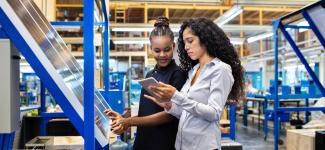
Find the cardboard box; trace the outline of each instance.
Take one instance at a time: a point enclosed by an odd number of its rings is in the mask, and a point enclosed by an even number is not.
[[[50,149],[66,149],[83,150],[84,148],[84,141],[82,137],[80,136],[40,136],[36,137],[27,143],[26,143],[25,147],[28,149],[29,148]]]
[[[297,129],[293,130],[287,130],[287,141],[286,146],[287,150],[315,150],[315,132],[318,131],[325,130],[323,129]]]
[[[224,150],[242,150],[243,148],[242,149],[242,144],[241,144],[230,139],[222,139],[221,142],[221,149]]]

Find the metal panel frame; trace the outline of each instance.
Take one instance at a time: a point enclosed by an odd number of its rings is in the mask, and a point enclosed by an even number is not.
[[[104,85],[104,96],[106,100],[108,100],[109,88],[109,60],[110,52],[109,54],[110,46],[110,40],[109,33],[110,35],[109,24],[109,17],[106,11],[106,4],[105,0],[102,0],[102,2],[103,8],[102,8],[104,16],[104,40],[103,57],[103,67]],[[108,0],[107,3],[109,2]]]
[[[94,129],[94,107],[90,107],[94,105],[94,63],[94,45],[93,41],[94,37],[93,29],[94,25],[99,26],[104,25],[101,22],[97,23],[93,23],[94,16],[93,7],[89,7],[90,5],[94,6],[94,0],[85,0],[85,4],[88,6],[84,8],[85,19],[84,24],[79,22],[72,23],[68,23],[65,25],[71,25],[78,26],[82,25],[85,27],[85,31],[91,31],[89,32],[84,32],[85,50],[85,81],[84,85],[85,85],[85,94],[85,103],[84,112],[93,112],[91,113],[85,113],[85,121],[84,125],[82,120],[64,95],[60,90],[60,89],[41,63],[23,38],[2,9],[0,7],[0,23],[5,26],[4,28],[16,46],[30,63],[33,68],[38,76],[43,79],[43,83],[51,92],[56,93],[54,97],[61,105],[61,107],[65,110],[65,114],[61,113],[57,114],[53,114],[41,113],[45,117],[54,117],[63,116],[67,115],[77,129],[80,134],[85,137],[85,148],[88,149],[100,148],[107,149],[108,145],[103,148],[96,139],[96,144],[94,135],[95,131],[89,130],[90,128]],[[108,20],[106,12],[106,9],[104,9],[105,19],[105,26],[106,32],[105,37],[108,38],[109,31],[108,28]],[[45,104],[45,88],[42,88],[41,97],[43,104]],[[103,42],[106,46],[105,50],[108,51],[108,39]],[[0,35],[5,35],[6,32],[0,32]],[[108,58],[104,60],[107,60],[106,66],[108,66]],[[106,1],[102,1],[104,6]],[[106,58],[109,57],[107,52]],[[44,107],[40,108],[44,111]],[[66,24],[64,23],[56,23],[59,24]],[[106,81],[109,85],[108,79]],[[108,67],[107,67],[107,74],[108,72]],[[93,92],[89,92],[91,89]],[[5,37],[7,36],[0,36]]]
[[[305,19],[309,24],[309,28],[311,28],[325,49],[325,41],[317,28],[307,12],[308,9],[311,9],[317,6],[325,4],[325,0],[320,1],[305,7],[295,12],[291,13],[276,20],[272,22],[273,28],[274,37],[275,63],[275,72],[274,76],[276,81],[278,81],[278,30],[281,31],[298,57],[305,67],[307,71],[314,81],[323,96],[325,96],[325,90],[315,73],[311,68],[298,47],[295,42],[286,30],[286,28],[306,28],[306,26],[301,27],[283,24],[282,25],[282,20],[287,19],[298,14],[302,14]],[[303,107],[283,108],[279,106],[279,99],[288,98],[292,97],[290,95],[286,97],[285,96],[281,97],[278,93],[278,86],[279,88],[278,82],[275,82],[275,93],[270,98],[274,99],[274,110],[265,110],[274,114],[274,150],[278,150],[278,146],[280,133],[280,119],[278,115],[283,112],[302,111],[316,111],[325,110],[325,107]],[[320,96],[314,95],[302,95],[301,99],[302,98],[318,97]],[[267,97],[265,100],[267,106]],[[299,95],[294,96],[299,98]],[[308,100],[305,101],[308,102]]]
[[[67,99],[56,84],[52,78],[41,63],[37,58],[36,56],[14,26],[1,8],[0,9],[0,21],[4,26],[4,28],[12,41],[15,45],[25,57],[27,61],[31,63],[35,72],[38,76],[44,80],[48,81],[43,83],[51,92],[56,93],[55,99],[61,103],[59,104],[63,104],[61,107],[65,110],[72,122],[79,132],[82,131],[83,127],[82,125],[82,121],[78,114],[74,111],[73,112],[74,109],[70,103],[66,103],[69,101]]]

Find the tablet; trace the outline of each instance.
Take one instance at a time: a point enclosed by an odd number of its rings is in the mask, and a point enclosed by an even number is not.
[[[144,89],[152,95],[152,93],[149,89],[149,86],[158,86],[159,84],[157,80],[152,77],[148,77],[150,78],[146,78],[138,81]]]

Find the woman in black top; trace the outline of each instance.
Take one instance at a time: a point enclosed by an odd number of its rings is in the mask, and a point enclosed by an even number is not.
[[[150,94],[142,88],[138,116],[126,118],[121,117],[118,113],[108,110],[105,111],[108,116],[113,117],[112,129],[113,133],[121,134],[131,126],[137,126],[137,134],[134,145],[134,149],[139,150],[173,150],[174,148],[178,125],[178,119],[167,113],[163,109],[153,102],[146,99],[144,96]],[[154,69],[147,73],[146,78],[151,77],[155,78],[158,81],[172,85],[180,91],[187,78],[187,74],[181,71],[180,67],[176,65],[175,61],[173,59],[173,51],[175,47],[174,39],[174,35],[169,26],[169,20],[165,17],[158,17],[158,18],[150,35],[151,51],[157,63]]]

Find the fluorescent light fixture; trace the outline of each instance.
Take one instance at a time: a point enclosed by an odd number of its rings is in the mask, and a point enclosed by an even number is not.
[[[112,38],[113,43],[117,45],[126,44],[150,44],[150,42],[148,38],[143,38],[135,37],[137,38],[128,37],[126,38]],[[239,45],[243,44],[243,43],[245,39],[243,38],[230,38],[231,43],[235,45]],[[175,42],[177,42],[178,37],[175,37]]]
[[[247,38],[247,42],[250,43],[263,39],[269,37],[273,36],[273,32],[268,32],[270,33],[264,33],[251,37]]]
[[[118,28],[112,28],[112,31],[115,32],[148,32],[152,31],[153,28],[120,28],[116,27]]]
[[[149,40],[139,41],[128,40],[125,40],[121,41],[113,41],[113,43],[117,45],[126,44],[150,44],[150,41]]]
[[[230,38],[230,42],[234,45],[242,45],[243,44],[245,39],[243,38]]]
[[[214,21],[218,26],[222,26],[227,23],[234,18],[243,12],[243,6],[239,5],[234,5],[233,7],[226,12],[221,16],[219,17],[215,20]]]
[[[150,42],[148,38],[136,38],[128,37],[126,38],[112,38],[113,43],[117,45],[124,44],[150,44]]]

